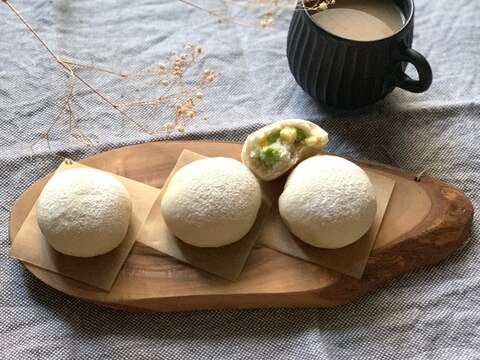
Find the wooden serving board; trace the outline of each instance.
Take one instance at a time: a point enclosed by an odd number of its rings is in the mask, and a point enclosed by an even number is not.
[[[328,307],[341,305],[358,299],[400,274],[436,263],[448,257],[467,238],[473,218],[473,208],[468,198],[457,189],[428,177],[423,177],[420,182],[416,182],[414,173],[389,166],[364,160],[353,160],[359,165],[395,179],[396,185],[379,234],[362,279],[360,280],[281,254],[267,248],[259,247],[253,250],[238,282],[231,282],[194,268],[137,243],[125,263],[111,291],[107,292],[37,267],[24,263],[25,267],[41,281],[67,294],[86,300],[121,309],[148,311],[174,311],[233,308],[294,307]],[[209,156],[225,156],[239,159],[242,144],[192,141],[188,142],[158,142],[131,146],[106,152],[84,159],[81,163],[118,174],[157,187],[162,187],[182,150],[187,149]],[[50,176],[35,183],[20,196],[11,212],[9,227],[10,240],[14,238]]]

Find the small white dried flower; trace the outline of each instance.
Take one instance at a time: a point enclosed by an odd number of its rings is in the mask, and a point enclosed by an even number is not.
[[[207,69],[204,70],[204,75],[208,76],[211,75],[211,70],[207,68]]]
[[[319,5],[320,9],[321,10],[323,11],[328,9],[328,6],[326,2],[323,2]]]
[[[161,82],[163,86],[168,86],[170,84],[169,80],[162,80],[162,82]]]
[[[193,118],[195,114],[194,111],[188,111],[186,114],[187,117],[192,118]]]
[[[158,64],[158,67],[162,70],[166,69],[166,64],[161,62],[161,63]]]
[[[172,122],[168,122],[164,124],[164,128],[167,130],[171,130],[175,127],[173,123]]]
[[[199,99],[203,99],[204,98],[204,94],[203,93],[199,91],[198,93],[197,91],[196,97]]]
[[[185,127],[183,125],[179,125],[177,128],[178,132],[183,133],[185,132]]]
[[[275,21],[273,17],[268,16],[264,16],[260,21],[260,27],[263,28],[267,28],[271,27],[275,25]]]

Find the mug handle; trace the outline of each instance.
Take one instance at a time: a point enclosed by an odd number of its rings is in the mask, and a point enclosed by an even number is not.
[[[420,93],[426,91],[430,86],[432,82],[432,70],[427,60],[418,52],[410,48],[401,48],[399,51],[394,68],[394,74],[392,80],[394,85],[408,91],[415,93]],[[417,70],[419,78],[417,81],[413,79],[405,73],[402,66],[402,62],[407,62],[412,64]]]

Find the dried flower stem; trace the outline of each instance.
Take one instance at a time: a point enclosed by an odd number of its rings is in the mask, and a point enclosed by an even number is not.
[[[44,41],[38,34],[23,17],[8,0],[2,0],[14,13],[52,56],[56,61],[60,65],[67,70],[72,80],[72,86],[67,97],[67,101],[70,101],[73,93],[73,85],[75,82],[75,78],[77,79],[104,101],[113,108],[125,118],[133,123],[142,130],[152,135],[155,132],[148,130],[141,124],[115,105],[111,100],[101,93],[75,72],[69,64],[76,64],[76,63],[65,61],[58,56]],[[49,129],[49,133],[55,123],[60,119],[58,115],[52,125]],[[65,103],[62,107],[61,115],[66,107]],[[84,67],[88,67],[88,65],[81,65]]]
[[[91,69],[101,72],[104,72],[109,74],[118,76],[124,78],[125,78],[131,75],[131,74],[113,71],[108,69],[106,69],[91,65],[82,64],[67,60],[64,60],[65,63],[71,66],[84,68]]]
[[[66,98],[57,115],[51,124],[48,128],[43,137],[37,140],[30,145],[30,152],[33,156],[33,149],[35,145],[43,139],[45,139],[47,143],[48,148],[50,149],[50,135],[52,130],[66,110],[70,114],[72,114],[71,109],[71,100],[72,100],[75,83],[76,78],[72,71],[71,73],[70,78],[70,86]],[[70,122],[71,125],[71,119]]]
[[[247,27],[251,27],[253,24],[246,22],[240,21],[232,17],[224,15],[220,13],[201,6],[190,1],[186,0],[178,0],[178,1],[202,11],[209,14],[210,15],[218,18],[223,21],[225,21],[241,26]]]
[[[157,98],[133,102],[115,104],[116,106],[121,108],[132,107],[150,105],[157,105],[161,102],[167,99],[176,99],[180,97],[188,95],[188,91],[184,91],[179,93],[175,93],[163,95]]]
[[[13,12],[22,22],[37,39],[45,48],[55,59],[58,63],[66,69],[72,74],[73,72],[69,65],[64,62],[61,58],[56,55],[53,51],[43,40],[29,24],[23,17],[13,6],[8,0],[2,0]]]
[[[300,4],[301,3],[297,4],[297,10],[318,11],[323,11],[327,10],[330,5],[333,5],[337,2],[334,0],[311,0],[309,1],[304,1]]]
[[[86,146],[95,146],[95,142],[91,139],[81,130],[73,110],[72,101],[77,80],[124,118],[132,123],[143,132],[152,135],[169,133],[177,126],[178,132],[185,132],[185,127],[180,123],[181,119],[189,120],[201,111],[196,110],[192,99],[193,93],[202,94],[200,98],[204,97],[200,90],[215,79],[216,75],[210,69],[208,76],[204,75],[197,83],[195,87],[189,91],[185,87],[183,78],[187,72],[196,60],[196,56],[202,53],[202,45],[193,46],[189,44],[185,47],[190,54],[183,53],[176,57],[175,62],[168,66],[164,63],[160,63],[157,67],[142,72],[132,73],[119,72],[91,65],[82,64],[74,61],[63,59],[52,50],[26,20],[8,0],[2,0],[50,54],[60,66],[67,71],[70,79],[70,85],[65,100],[53,121],[44,134],[29,147],[33,155],[33,147],[41,140],[45,139],[50,150],[50,136],[53,129],[65,113],[67,113],[70,134],[77,135]],[[166,87],[162,94],[156,98],[119,104],[113,101],[81,76],[74,68],[80,68],[93,70],[122,78],[139,79],[157,75],[165,76],[169,75],[175,77],[172,79],[162,79],[161,84]],[[175,118],[175,127],[169,123],[165,124],[163,131],[153,131],[148,129],[141,123],[125,112],[124,108],[136,106],[155,105],[164,105],[163,101],[173,99],[187,99],[179,107],[175,104],[176,113]],[[180,87],[181,91],[170,93],[174,86]]]
[[[258,18],[255,22],[249,22],[239,21],[233,17],[228,16],[221,12],[215,11],[187,0],[177,0],[207,13],[220,19],[237,25],[251,27],[269,28],[275,25],[275,17],[280,10],[288,9],[293,11],[296,10],[322,11],[327,10],[329,6],[335,4],[335,0],[306,0],[301,2],[296,0],[216,0],[230,7],[242,9]]]

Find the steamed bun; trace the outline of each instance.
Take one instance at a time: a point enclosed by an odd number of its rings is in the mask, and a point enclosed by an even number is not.
[[[362,237],[368,230],[372,224],[376,213],[376,197],[374,188],[365,172],[359,167],[353,163],[340,157],[325,155],[320,155],[309,158],[298,165],[289,176],[279,200],[279,212],[284,222],[293,234],[305,242],[313,246],[323,248],[339,248],[349,245]]]
[[[163,217],[170,231],[186,243],[200,247],[217,247],[230,244],[239,240],[246,235],[253,225],[260,207],[262,198],[260,186],[256,178],[245,165],[231,158],[218,157],[197,160],[181,168],[172,178],[162,200],[161,207]]]
[[[37,207],[37,222],[42,233],[53,248],[63,254],[80,257],[91,257],[107,253],[114,249],[123,241],[128,229],[132,207],[129,193],[122,183],[108,173],[96,169],[76,168],[63,171],[53,176],[41,192]]]

